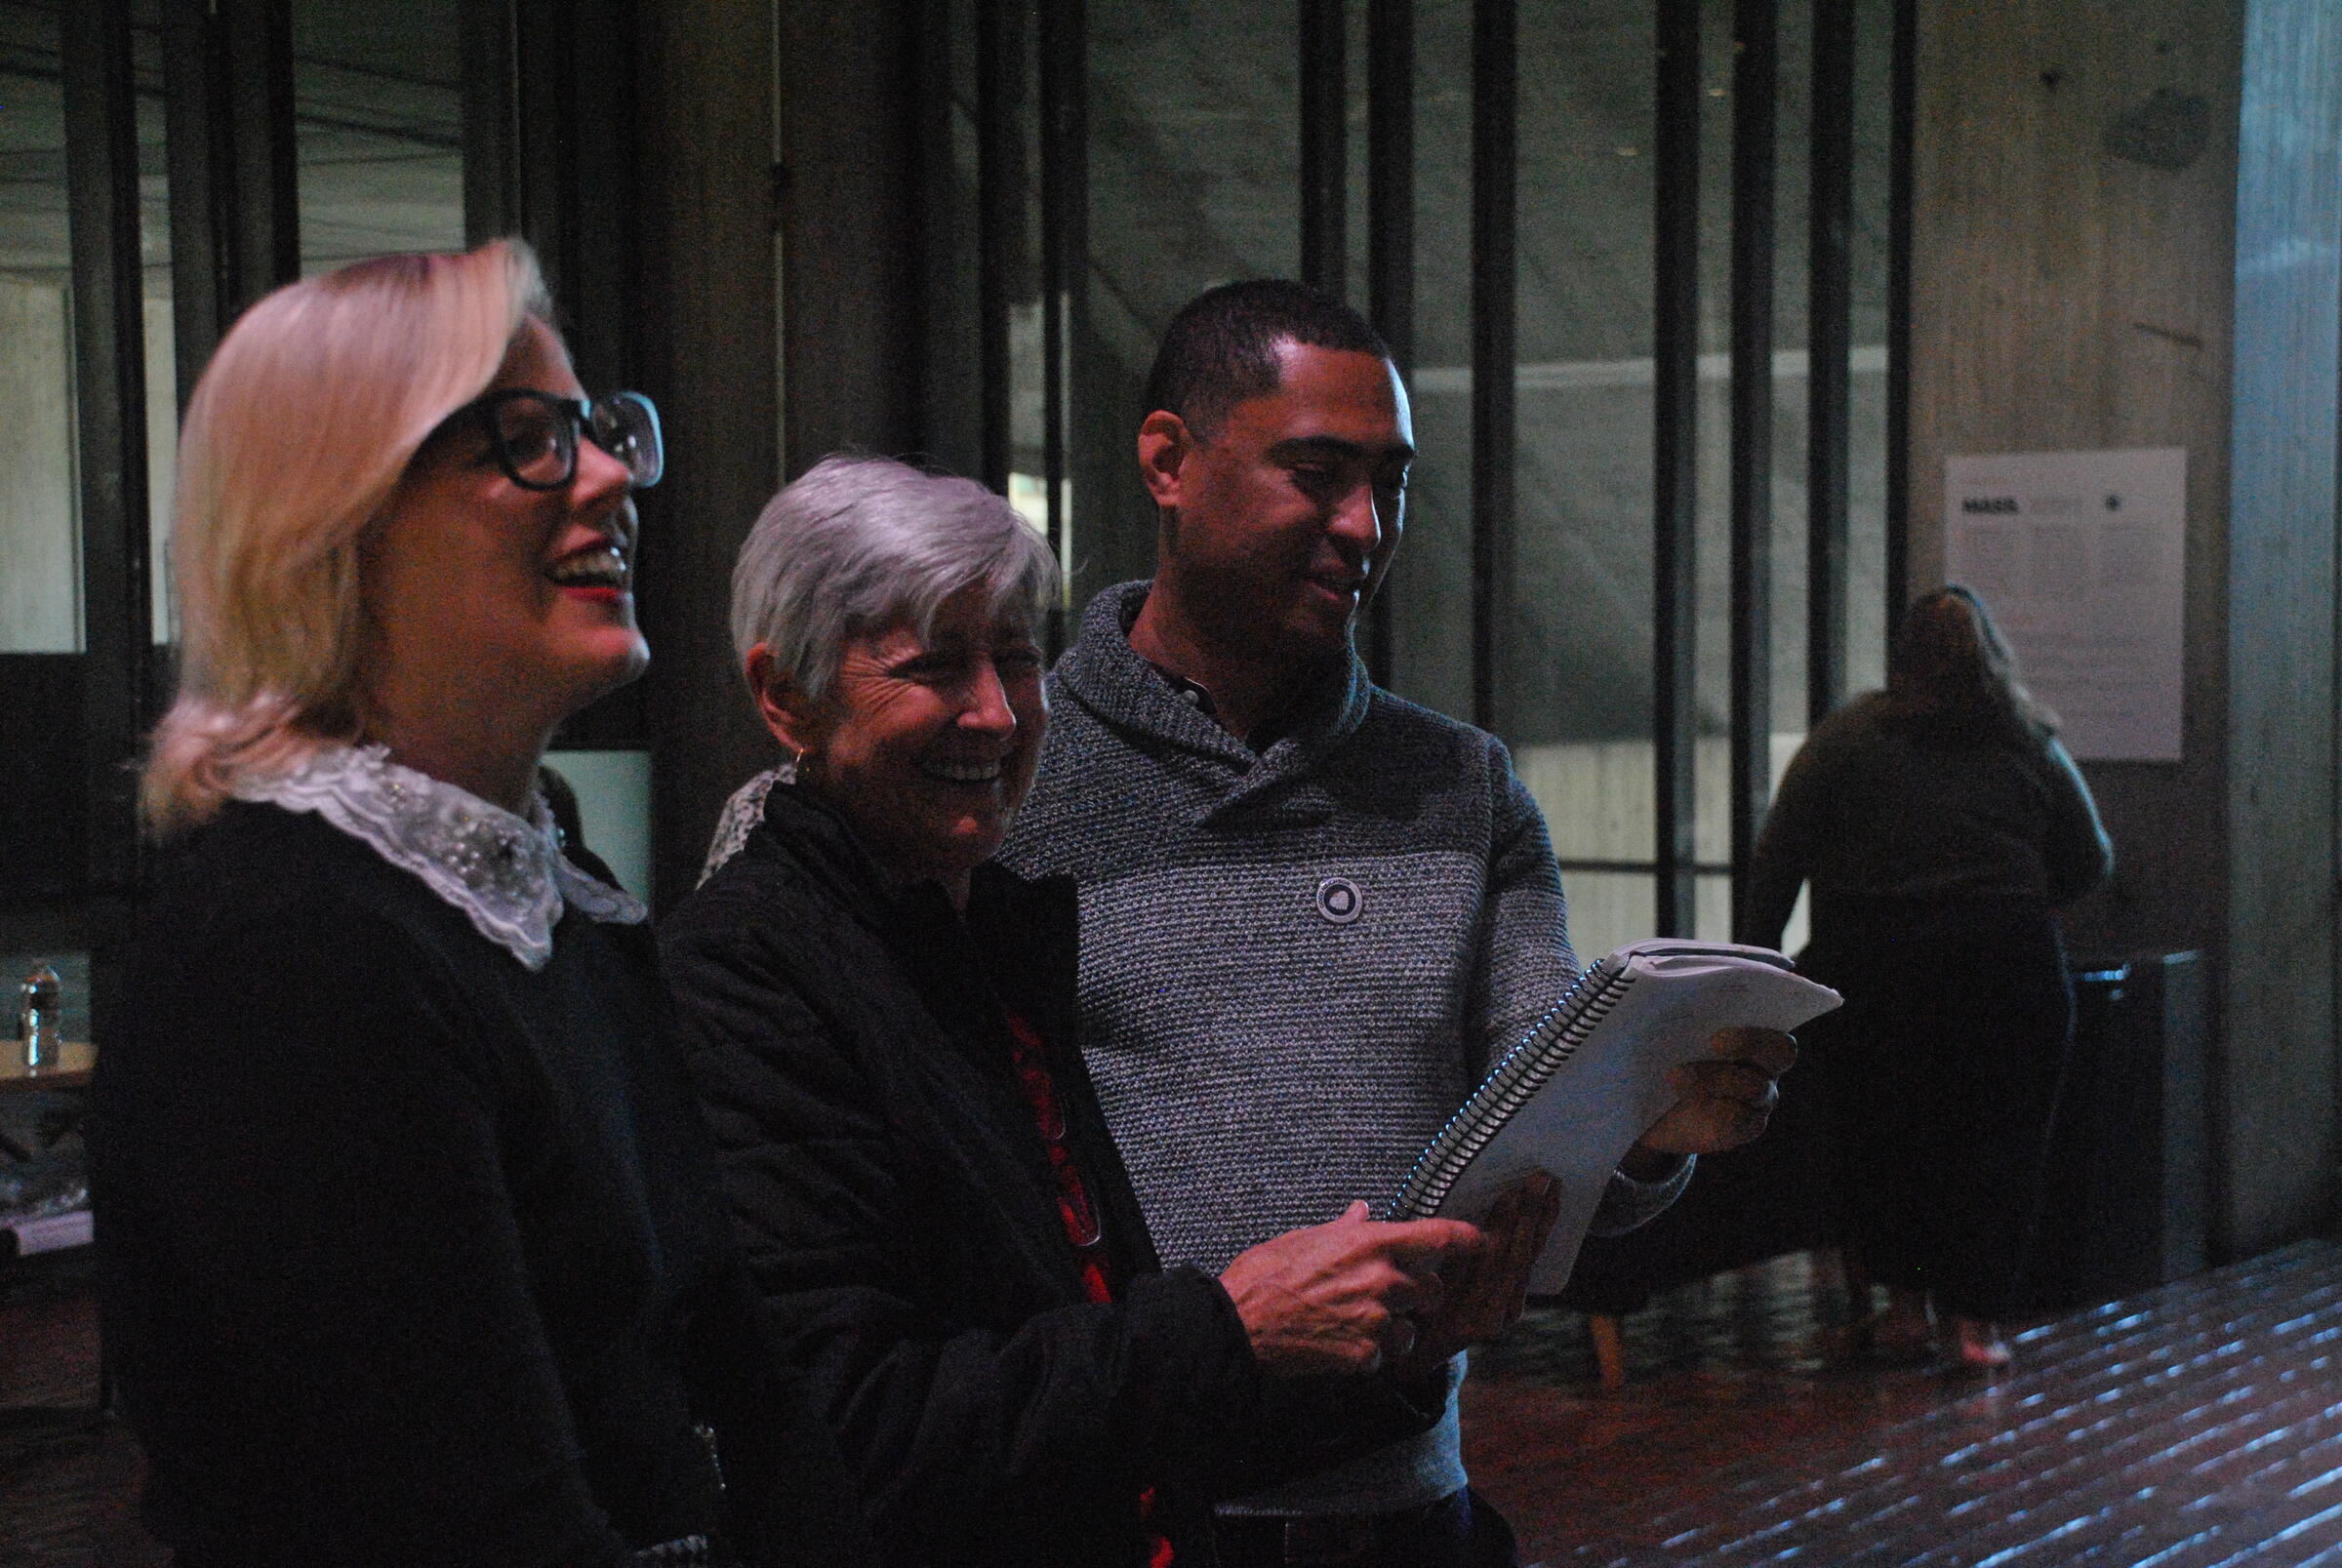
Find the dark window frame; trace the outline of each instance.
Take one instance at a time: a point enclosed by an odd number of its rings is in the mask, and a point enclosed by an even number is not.
[[[1659,935],[1691,932],[1701,878],[1730,873],[1735,934],[1741,934],[1749,860],[1769,800],[1772,717],[1772,382],[1780,0],[1734,0],[1730,278],[1730,543],[1729,863],[1703,864],[1695,849],[1697,483],[1701,63],[1699,0],[1654,0],[1657,83],[1654,178],[1653,792],[1657,826],[1651,861],[1572,861],[1574,868],[1652,874]],[[1002,20],[1009,8],[978,7],[977,138],[990,152],[979,167],[982,363],[987,482],[1005,490],[1008,470],[1008,238],[1034,221],[1045,271],[1050,539],[1063,551],[1064,411],[1077,394],[1066,322],[1080,308],[1086,185],[1084,0],[1042,0],[1035,29]],[[1504,731],[1516,531],[1517,0],[1474,0],[1472,289],[1472,719]],[[1816,720],[1848,696],[1850,229],[1853,165],[1853,0],[1811,0],[1813,113],[1808,153],[1807,711]],[[1412,367],[1415,330],[1415,8],[1411,0],[1364,0],[1367,90],[1366,307],[1405,371]],[[1302,278],[1340,296],[1350,280],[1347,0],[1298,0],[1294,58],[1299,68],[1298,251]],[[1894,0],[1888,194],[1886,622],[1891,633],[1907,591],[1911,134],[1916,27],[1914,0]],[[1361,632],[1362,651],[1378,683],[1393,679],[1390,595],[1377,595]],[[1043,167],[1041,200],[1032,204],[1008,150],[1037,132]],[[1011,90],[1032,50],[1042,86],[1038,127]]]

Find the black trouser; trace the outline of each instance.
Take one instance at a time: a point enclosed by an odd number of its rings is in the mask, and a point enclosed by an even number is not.
[[[1467,1488],[1425,1508],[1392,1514],[1349,1515],[1334,1519],[1298,1521],[1288,1530],[1283,1521],[1268,1517],[1222,1517],[1215,1540],[1222,1568],[1295,1568],[1306,1563],[1320,1568],[1518,1568],[1514,1534],[1499,1513]]]
[[[2028,905],[1971,905],[1943,908],[1866,905],[1819,909],[1809,971],[1846,995],[1846,1007],[1811,1034],[1812,1065],[1826,1086],[1842,1221],[1849,1240],[1875,1279],[1891,1286],[1928,1290],[1944,1310],[1982,1319],[2008,1316],[2022,1304],[2020,1279],[2039,1205],[2050,1128],[2071,1047],[2074,1000],[2055,916]]]

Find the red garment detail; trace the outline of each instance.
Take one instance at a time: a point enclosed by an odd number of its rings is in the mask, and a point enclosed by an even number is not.
[[[1111,1284],[1106,1271],[1101,1222],[1090,1193],[1066,1142],[1066,1123],[1047,1065],[1044,1043],[1029,1022],[1014,1014],[1005,1015],[1012,1039],[1016,1070],[1045,1145],[1057,1188],[1058,1205],[1067,1235],[1080,1262],[1085,1299],[1103,1304],[1112,1300]]]
[[[1047,1066],[1045,1044],[1029,1022],[1017,1014],[1003,1012],[1012,1040],[1013,1059],[1023,1091],[1043,1140],[1056,1183],[1061,1219],[1080,1264],[1084,1299],[1097,1304],[1110,1303],[1113,1294],[1107,1270],[1101,1219],[1066,1140],[1065,1116]],[[1169,1542],[1158,1532],[1150,1532],[1148,1568],[1172,1568],[1175,1553]],[[1140,1520],[1151,1519],[1155,1505],[1155,1490],[1150,1485],[1139,1494]]]
[[[1172,1568],[1175,1553],[1170,1544],[1160,1533],[1151,1535],[1148,1568]],[[1156,1502],[1155,1490],[1151,1487],[1142,1490],[1140,1498],[1140,1518],[1147,1521],[1152,1517]]]

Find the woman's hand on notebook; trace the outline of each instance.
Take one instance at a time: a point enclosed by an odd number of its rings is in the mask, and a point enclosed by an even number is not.
[[[1419,1338],[1411,1352],[1395,1360],[1393,1370],[1403,1374],[1443,1362],[1458,1351],[1497,1336],[1518,1319],[1525,1307],[1529,1278],[1559,1212],[1560,1186],[1552,1177],[1537,1171],[1503,1192],[1478,1225],[1484,1238],[1482,1247],[1443,1265],[1444,1298],[1437,1309],[1421,1314]]]
[[[1271,1375],[1364,1374],[1407,1355],[1418,1344],[1417,1314],[1436,1312],[1444,1292],[1440,1274],[1483,1245],[1480,1230],[1462,1222],[1434,1219],[1393,1223],[1372,1221],[1362,1200],[1333,1222],[1281,1234],[1237,1256],[1220,1277],[1246,1328],[1257,1359]]]
[[[1635,1166],[1665,1168],[1659,1156],[1721,1152],[1754,1140],[1764,1130],[1778,1096],[1775,1080],[1795,1064],[1798,1052],[1794,1037],[1773,1029],[1734,1027],[1717,1030],[1711,1040],[1711,1057],[1673,1067],[1668,1080],[1679,1096],[1672,1108],[1639,1139],[1620,1167],[1630,1176],[1648,1181]]]

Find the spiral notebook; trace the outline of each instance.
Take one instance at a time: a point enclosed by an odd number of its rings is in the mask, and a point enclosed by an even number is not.
[[[1392,1220],[1439,1216],[1476,1222],[1502,1192],[1536,1169],[1546,1170],[1560,1184],[1560,1213],[1529,1282],[1534,1294],[1557,1293],[1566,1282],[1611,1173],[1635,1142],[1675,1103],[1666,1075],[1676,1065],[1708,1056],[1710,1035],[1727,1025],[1791,1030],[1840,1004],[1837,992],[1798,976],[1789,958],[1766,948],[1658,938],[1624,946],[1592,966],[1504,1057],[1423,1152],[1384,1215]]]

